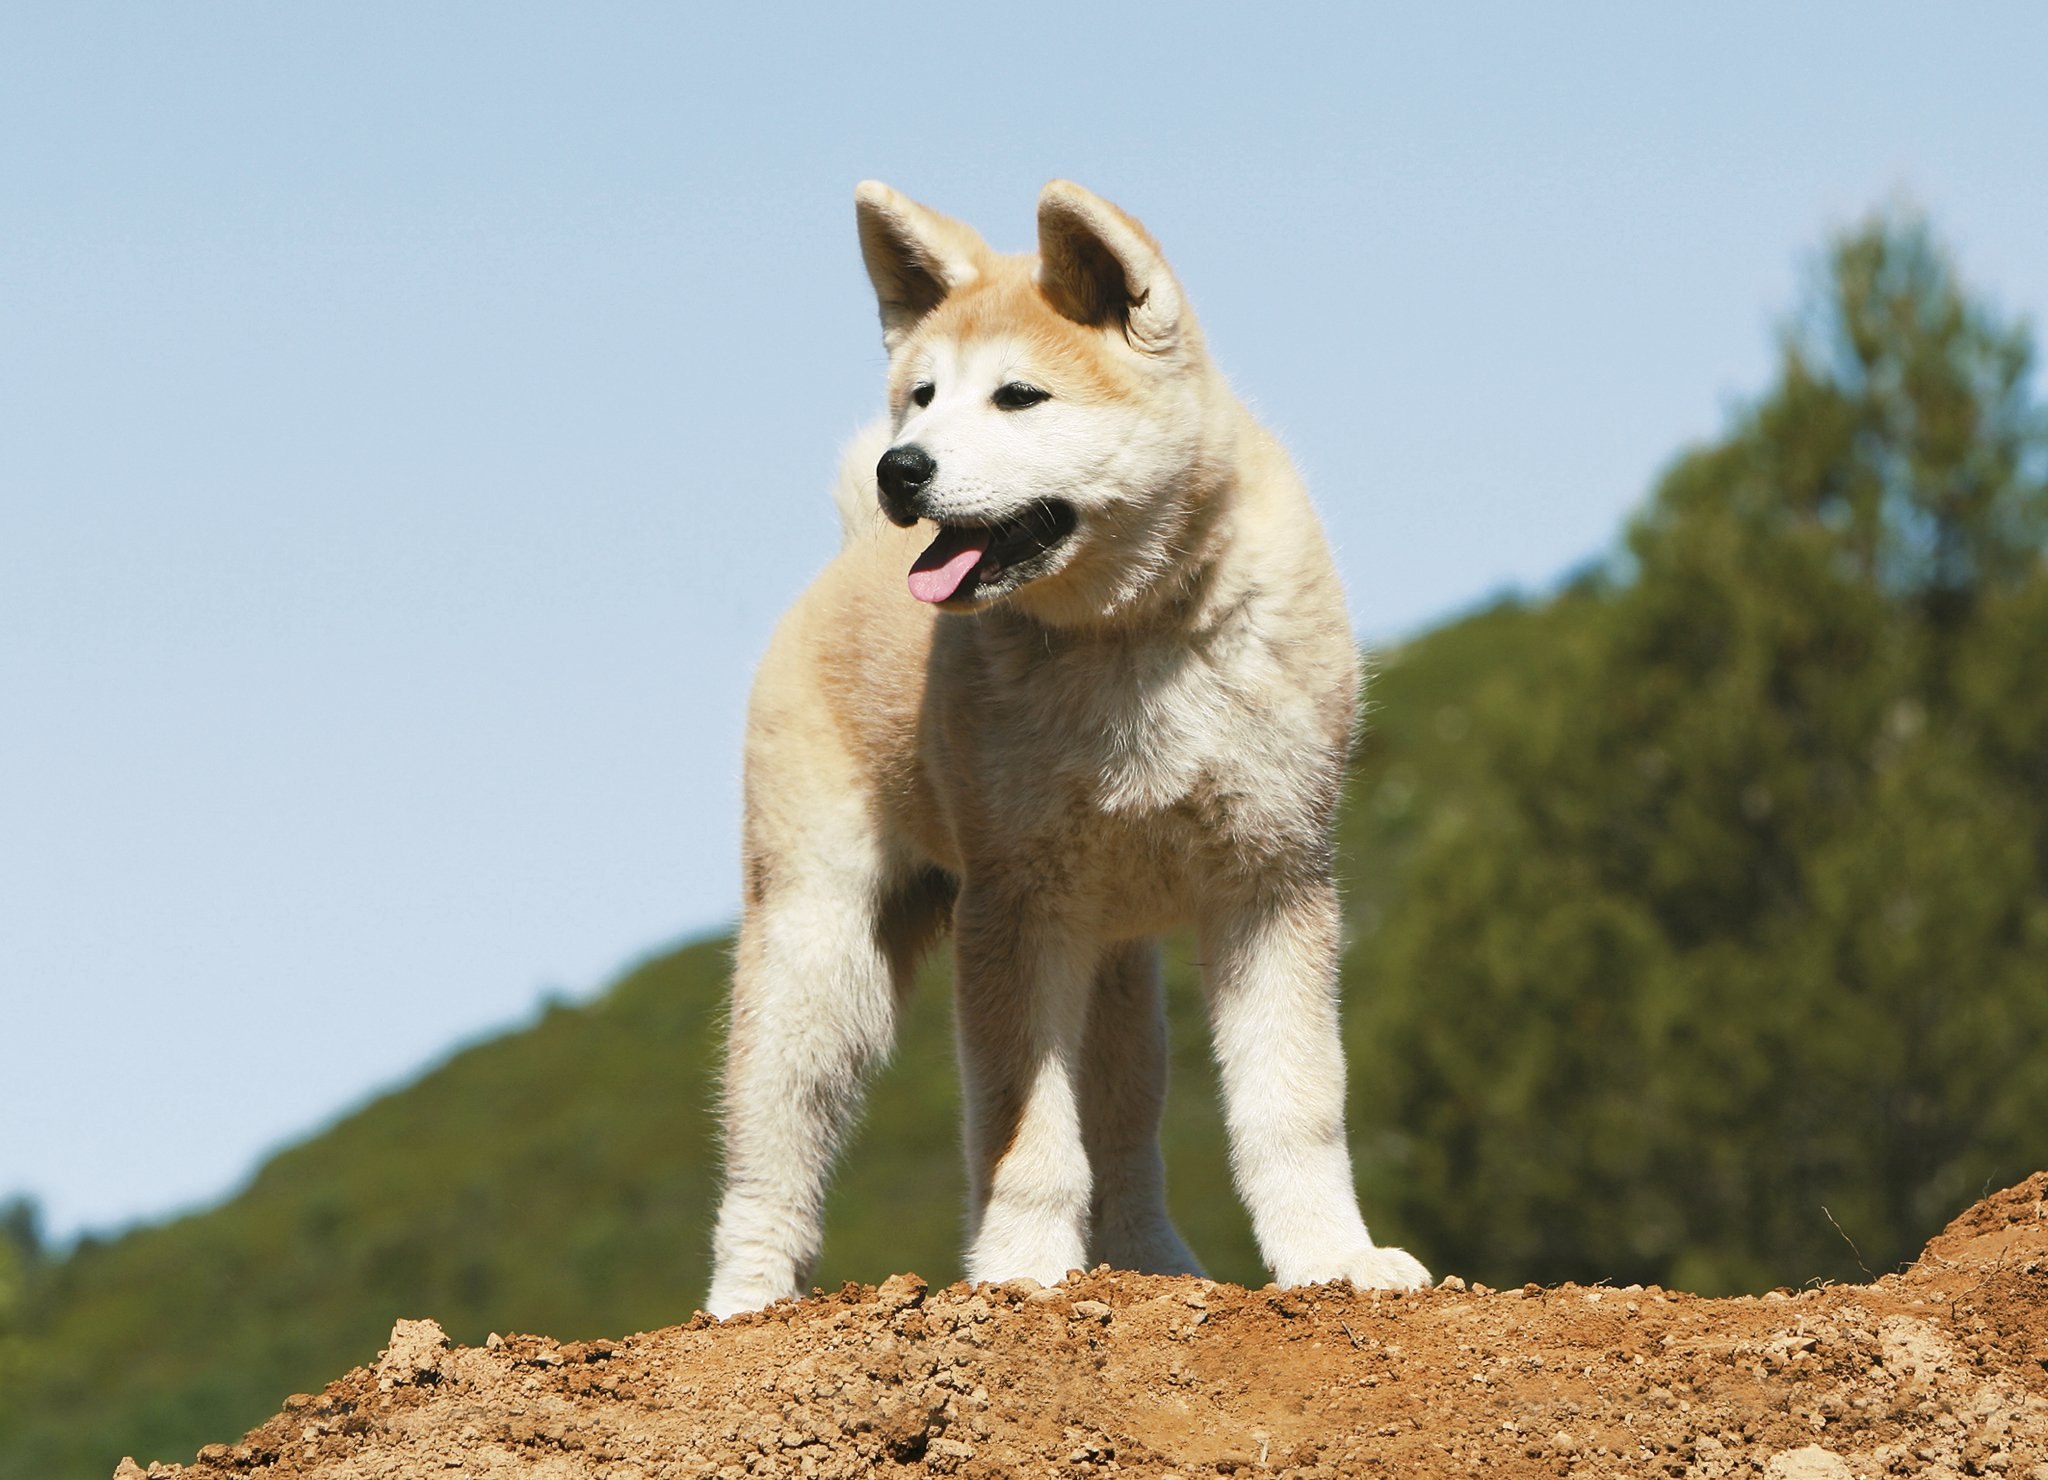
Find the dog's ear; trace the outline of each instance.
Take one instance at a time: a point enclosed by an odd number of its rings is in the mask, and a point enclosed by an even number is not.
[[[856,189],[856,210],[862,254],[878,300],[885,346],[892,354],[912,328],[948,296],[978,278],[991,250],[974,229],[922,206],[878,181],[863,181]]]
[[[1169,353],[1182,342],[1185,310],[1180,290],[1155,242],[1141,225],[1113,205],[1070,181],[1054,180],[1043,188],[1038,203],[1039,284],[1048,301],[1064,316],[1086,325],[1118,324],[1133,347],[1154,355]]]

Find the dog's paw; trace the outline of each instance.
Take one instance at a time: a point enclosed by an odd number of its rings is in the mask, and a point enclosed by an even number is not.
[[[767,1282],[717,1281],[712,1286],[702,1309],[722,1322],[736,1315],[763,1310],[779,1299],[790,1298],[799,1293],[792,1288]]]
[[[1347,1262],[1345,1274],[1356,1288],[1402,1290],[1427,1288],[1432,1282],[1430,1274],[1422,1263],[1404,1250],[1390,1247],[1372,1247]]]
[[[1284,1285],[1304,1285],[1346,1280],[1358,1289],[1408,1290],[1426,1288],[1432,1283],[1430,1274],[1420,1262],[1403,1249],[1367,1245],[1331,1259],[1315,1261],[1310,1267],[1301,1270],[1284,1272],[1278,1282]]]

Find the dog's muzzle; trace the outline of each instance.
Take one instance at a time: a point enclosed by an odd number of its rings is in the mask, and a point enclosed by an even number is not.
[[[916,523],[920,516],[918,497],[928,488],[936,471],[936,461],[916,444],[891,448],[883,454],[877,465],[876,474],[881,506],[886,516],[899,527],[908,527]]]

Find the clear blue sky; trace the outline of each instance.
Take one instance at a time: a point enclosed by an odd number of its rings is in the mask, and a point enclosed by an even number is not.
[[[588,993],[634,957],[732,914],[741,704],[769,624],[836,542],[827,486],[837,444],[879,405],[882,352],[854,241],[851,187],[874,175],[1023,249],[1042,180],[1069,175],[1126,205],[1162,239],[1236,384],[1293,445],[1332,527],[1362,636],[1387,641],[1509,585],[1537,588],[1604,547],[1665,462],[1769,376],[1773,337],[1828,233],[1891,199],[1924,205],[1976,284],[2020,312],[2048,306],[2048,8],[2032,5],[1209,6],[109,5],[51,1],[0,16],[0,1189],[34,1192],[58,1232],[159,1213],[226,1193],[262,1153],[474,1034],[521,1019],[545,990]]]

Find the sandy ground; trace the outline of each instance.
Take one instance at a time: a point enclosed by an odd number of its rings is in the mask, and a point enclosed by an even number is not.
[[[237,1444],[208,1446],[192,1465],[123,1463],[118,1478],[516,1476],[522,1477],[963,1476],[1762,1476],[1769,1480],[1972,1475],[2048,1480],[2048,1173],[2041,1173],[1963,1213],[1903,1275],[1753,1298],[1710,1299],[1653,1288],[1444,1288],[1398,1297],[1327,1287],[1288,1291],[1099,1271],[1053,1286],[953,1286],[932,1292],[913,1275],[781,1305],[761,1315],[567,1346],[525,1335],[454,1349],[430,1321],[400,1322],[383,1359],[304,1396]]]

